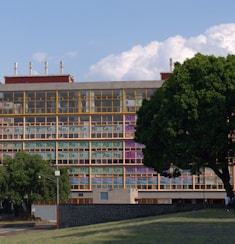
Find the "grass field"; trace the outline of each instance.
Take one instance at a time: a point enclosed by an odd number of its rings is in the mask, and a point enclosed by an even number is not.
[[[199,244],[204,243],[210,244],[213,243],[217,244],[221,243],[225,244],[230,243],[235,243],[235,214],[231,212],[227,212],[223,209],[211,209],[207,210],[199,210],[191,212],[180,213],[143,218],[92,225],[86,226],[53,230],[40,230],[38,231],[0,238],[0,243],[8,244],[33,244],[41,243],[45,244],[54,243],[58,244],[62,243],[65,244],[69,243],[74,244],[127,244],[174,243],[181,243],[188,244],[195,243]]]

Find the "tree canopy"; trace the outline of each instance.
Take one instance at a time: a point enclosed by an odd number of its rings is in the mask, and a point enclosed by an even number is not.
[[[193,173],[198,172],[199,168],[205,166],[211,168],[223,182],[227,194],[231,197],[233,196],[233,191],[230,181],[229,168],[230,160],[234,154],[233,130],[235,130],[234,118],[235,104],[235,55],[227,55],[227,57],[216,57],[212,55],[207,55],[197,54],[192,58],[187,60],[181,64],[177,62],[171,75],[163,84],[152,96],[149,100],[144,100],[141,107],[137,113],[137,120],[135,136],[136,141],[145,145],[143,152],[144,156],[143,163],[159,172],[166,170],[173,164],[182,169],[191,169]]]
[[[24,206],[25,210],[27,209],[26,213],[29,215],[31,214],[31,205],[39,201],[46,201],[44,202],[52,201],[56,202],[56,178],[54,174],[55,170],[51,164],[50,166],[50,162],[43,160],[41,156],[36,154],[32,155],[24,151],[16,153],[14,158],[8,157],[4,159],[2,168],[0,166],[0,200],[5,201],[10,201],[16,206]],[[60,172],[59,182],[60,194],[60,201],[67,201],[70,192],[69,175],[65,168],[59,168]]]

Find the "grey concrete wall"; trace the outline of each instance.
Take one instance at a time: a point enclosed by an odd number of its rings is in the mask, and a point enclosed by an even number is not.
[[[56,222],[56,205],[32,205],[32,214],[36,217],[40,218],[41,220],[45,220],[53,222]]]
[[[191,204],[186,205],[170,204],[139,204],[141,205],[135,204],[94,204],[82,205],[71,204],[67,205],[59,205],[59,227],[61,228],[87,225],[99,223],[115,221],[134,218],[142,217],[153,216],[161,214],[194,210],[195,206]]]

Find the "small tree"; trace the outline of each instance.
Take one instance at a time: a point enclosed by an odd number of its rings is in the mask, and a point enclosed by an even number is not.
[[[197,53],[194,58],[186,60],[183,64],[176,63],[175,68],[173,73],[155,93],[149,100],[145,100],[137,113],[138,118],[136,127],[135,140],[145,145],[144,154],[144,165],[152,167],[159,172],[166,170],[173,164],[178,167],[184,169],[191,169],[193,173],[198,172],[201,167],[210,167],[222,181],[228,196],[233,197],[233,191],[230,181],[229,166],[230,162],[229,159],[234,156],[234,143],[232,139],[233,131],[235,127],[234,121],[235,101],[235,55],[229,55],[225,57],[205,56]]]
[[[51,179],[55,179],[53,167],[49,163],[42,159],[41,155],[31,155],[25,151],[17,152],[14,158],[8,157],[4,159],[3,166],[0,171],[0,179],[1,199],[7,199],[12,202],[13,202],[16,207],[23,206],[27,216],[31,215],[31,208],[32,204],[38,201],[55,201],[56,197],[56,185],[54,182],[42,177],[40,179],[39,175],[45,175]],[[64,201],[68,199],[69,193],[69,175],[65,169],[61,169],[61,174],[60,187],[61,194],[60,195],[60,199]]]

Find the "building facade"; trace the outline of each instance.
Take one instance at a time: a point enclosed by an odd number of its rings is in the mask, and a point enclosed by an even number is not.
[[[109,189],[134,189],[138,191],[138,196],[135,203],[170,203],[180,201],[215,201],[224,199],[225,193],[221,180],[209,169],[204,169],[204,174],[198,176],[192,175],[187,170],[183,171],[181,176],[176,178],[165,178],[150,168],[145,167],[142,163],[143,156],[142,151],[143,145],[134,142],[134,137],[136,117],[136,112],[141,106],[143,99],[148,99],[162,84],[165,80],[102,82],[74,82],[72,75],[62,75],[26,76],[17,76],[5,77],[5,83],[0,85],[0,156],[1,164],[5,156],[13,156],[17,151],[25,150],[32,154],[39,154],[45,159],[56,165],[69,168],[71,189],[70,202],[79,204],[99,202],[94,196],[93,191],[103,189],[102,193],[108,192]],[[234,173],[231,168],[232,180]]]

